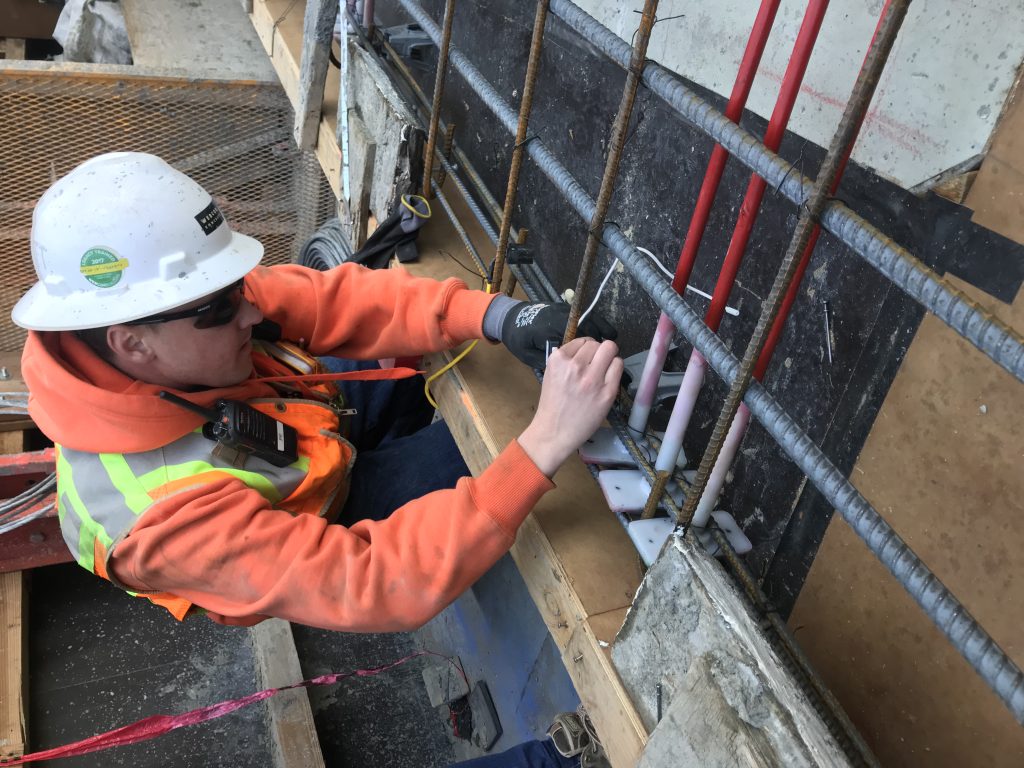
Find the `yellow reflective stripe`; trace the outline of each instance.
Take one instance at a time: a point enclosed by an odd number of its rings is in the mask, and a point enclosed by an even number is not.
[[[174,481],[208,472],[217,472],[231,475],[258,492],[272,504],[276,504],[282,499],[282,495],[270,480],[260,474],[232,468],[216,467],[206,462],[200,461],[193,461],[174,465],[168,465],[141,475],[137,478],[141,485],[148,492]]]
[[[93,542],[95,538],[99,538],[104,547],[109,549],[112,540],[103,527],[90,516],[86,507],[81,500],[74,485],[71,466],[60,451],[57,461],[56,467],[63,493],[68,499],[80,522],[78,549],[78,564],[95,573],[94,562],[94,549]]]
[[[308,473],[310,462],[310,458],[305,456],[300,456],[293,464],[289,465],[289,469],[296,469]]]
[[[153,500],[135,477],[122,454],[102,453],[97,456],[106,470],[111,482],[124,498],[125,504],[137,517],[152,504]]]

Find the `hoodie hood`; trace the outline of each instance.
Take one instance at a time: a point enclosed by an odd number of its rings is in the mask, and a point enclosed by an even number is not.
[[[167,390],[201,406],[210,407],[219,399],[247,400],[257,397],[274,397],[277,393],[268,385],[251,379],[232,387],[183,392],[135,380],[105,362],[72,332],[42,332],[30,331],[22,356],[22,373],[29,390],[29,413],[42,432],[56,443],[70,449],[95,453],[128,453],[152,450],[167,444],[194,430],[205,421],[201,417],[159,398],[158,391]]]

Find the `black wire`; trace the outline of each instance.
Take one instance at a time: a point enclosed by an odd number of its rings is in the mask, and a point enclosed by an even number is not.
[[[468,272],[478,279],[484,280],[479,271],[468,266],[457,258],[450,252],[446,250],[440,250],[441,254],[446,256],[452,260],[467,272]]]
[[[808,144],[808,140],[804,140],[802,143],[795,162],[791,164],[789,168],[774,190],[775,194],[779,196],[782,185],[784,185],[790,174],[794,169],[799,170],[801,175],[805,175],[803,170],[804,152]]]

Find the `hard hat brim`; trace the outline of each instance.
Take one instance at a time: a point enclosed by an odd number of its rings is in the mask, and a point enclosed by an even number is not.
[[[29,330],[46,331],[82,330],[124,323],[172,310],[190,303],[224,288],[241,279],[260,263],[264,250],[263,244],[251,237],[233,231],[230,243],[213,257],[206,259],[189,275],[173,280],[150,280],[132,285],[121,291],[77,291],[65,296],[52,296],[42,282],[37,282],[14,306],[11,317],[14,323]]]

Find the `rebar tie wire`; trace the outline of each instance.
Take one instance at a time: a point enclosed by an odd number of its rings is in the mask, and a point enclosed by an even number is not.
[[[433,165],[437,137],[441,103],[443,96],[448,65],[454,14],[456,0],[446,0],[443,31],[439,52],[434,87],[423,175],[423,196],[428,199],[431,193]]]
[[[516,200],[523,155],[523,148],[528,141],[527,134],[537,78],[539,74],[545,27],[550,0],[538,0],[517,127],[500,226],[499,236],[493,266],[493,274],[489,290],[495,293],[500,291],[511,230],[511,221]]]
[[[869,50],[819,173],[810,197],[800,208],[800,214],[790,243],[740,364],[739,372],[732,384],[685,502],[678,523],[686,534],[723,446],[724,441],[749,385],[758,359],[796,272],[802,255],[829,199],[829,192],[845,165],[845,161],[872,100],[880,78],[909,7],[911,0],[895,0],[890,5]]]
[[[575,338],[587,287],[600,241],[598,233],[602,230],[617,179],[619,166],[637,93],[646,61],[646,53],[655,22],[658,0],[646,0],[636,34],[625,84],[616,117],[612,127],[609,152],[594,212],[589,225],[587,241],[571,305],[563,343],[567,343]]]

